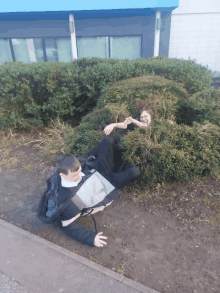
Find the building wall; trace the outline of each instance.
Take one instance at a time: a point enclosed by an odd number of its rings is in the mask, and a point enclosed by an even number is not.
[[[37,21],[1,21],[0,24],[0,38],[27,38],[38,37],[59,36],[63,36],[70,37],[69,30],[69,22],[66,20],[57,20],[59,21],[53,20],[47,21],[43,20],[39,20]]]
[[[151,16],[139,17],[128,17],[114,18],[99,20],[79,20],[75,22],[76,32],[76,36],[86,37],[97,36],[120,36],[137,35],[141,35],[141,57],[149,57],[153,56],[154,46],[154,41],[155,19],[155,15]]]
[[[145,57],[145,58],[153,56],[154,52],[155,17],[154,11],[152,16],[147,16],[123,17],[104,19],[97,19],[75,20],[76,37],[95,37],[108,36],[110,37],[141,36],[141,44],[140,57]],[[65,37],[70,39],[69,20],[40,20],[36,21],[0,21],[0,40],[4,38],[36,38]],[[12,42],[10,46],[14,46]]]
[[[220,1],[218,0],[208,0],[210,1],[204,0],[179,0],[179,7],[173,10],[172,12],[173,16],[175,14],[194,13],[207,13],[220,12]]]
[[[159,55],[165,56],[168,57],[169,51],[170,32],[171,22],[171,12],[161,12],[161,23],[160,38]]]
[[[208,65],[208,68],[213,71],[220,71],[220,0],[208,0],[210,1],[202,0],[180,0],[179,7],[172,11],[170,40],[169,47],[169,57],[172,58],[188,59],[190,57],[191,60],[195,59],[197,63],[201,64],[204,66]]]

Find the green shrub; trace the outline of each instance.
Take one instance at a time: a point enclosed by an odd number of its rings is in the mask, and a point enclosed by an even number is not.
[[[190,95],[195,93],[211,87],[212,79],[212,74],[211,70],[209,70],[207,65],[203,67],[201,64],[197,64],[195,60],[185,60],[173,58],[169,58],[161,56],[155,58],[153,57],[147,59],[148,65],[147,63],[148,70],[154,70],[156,75],[163,76],[168,79],[176,81],[184,84],[185,89],[187,90]]]
[[[75,61],[79,67],[81,72],[82,72],[88,67],[93,67],[95,65],[99,65],[107,62],[112,65],[116,63],[118,63],[117,59],[100,58],[98,57],[82,57],[84,58],[80,58]]]
[[[123,158],[124,162],[130,162],[140,168],[141,174],[137,180],[139,180],[148,187],[153,187],[159,182],[166,181],[171,183],[182,179],[186,180],[193,177],[209,174],[218,174],[220,163],[220,127],[207,122],[206,120],[204,126],[194,122],[192,127],[183,124],[179,125],[175,123],[172,125],[164,118],[159,120],[153,120],[148,128],[138,128],[131,132],[127,131],[121,138],[119,144],[123,150]],[[96,110],[83,118],[83,122],[75,129],[74,133],[68,136],[65,142],[75,156],[85,157],[89,151],[105,138],[103,131],[105,125],[112,123],[114,107],[107,105],[104,109]],[[126,115],[126,105],[121,105],[125,108],[122,112],[122,121]]]
[[[165,57],[160,57],[144,59],[145,58],[140,58],[133,60],[102,59],[105,61],[84,68],[80,75],[80,79],[88,96],[89,99],[97,100],[102,91],[108,84],[110,85],[117,81],[118,81],[132,77],[146,76],[153,75],[162,76],[167,79],[182,83],[189,94],[193,94],[207,88],[211,88],[212,77],[210,71],[205,67],[196,63],[195,61],[189,60],[170,59]]]
[[[206,120],[213,124],[220,126],[220,90],[214,89],[206,89],[191,96],[186,100],[185,101],[181,100],[181,104],[178,113],[177,117],[178,115],[177,123],[184,121],[184,123],[190,126],[192,125],[193,121],[195,121],[201,124]]]
[[[8,128],[22,128],[32,124],[43,126],[48,126],[50,118],[54,119],[59,116],[61,120],[71,120],[75,114],[75,105],[81,96],[81,92],[79,86],[75,81],[78,77],[78,68],[76,64],[54,63],[49,64],[44,62],[40,62],[36,64],[8,64],[1,66],[0,71],[1,86],[0,87],[0,103],[2,110],[0,114],[1,125],[5,130]],[[22,123],[23,119],[25,119],[26,123]],[[15,113],[13,117],[9,114]],[[16,116],[17,117],[15,121],[14,116]]]
[[[80,124],[75,128],[73,133],[67,136],[65,140],[65,145],[68,146],[68,149],[71,149],[71,153],[78,157],[78,156],[85,157],[89,151],[99,144],[98,143],[102,141],[106,136],[103,131],[105,126],[115,122],[122,121],[127,117],[129,113],[126,109],[126,105],[116,106],[118,105],[114,105],[109,104],[105,108],[101,109],[95,109],[87,115],[83,117]]]
[[[124,149],[123,160],[138,166],[140,168],[141,174],[138,179],[148,186],[153,187],[159,182],[166,181],[171,183],[182,179],[186,180],[190,178],[208,174],[218,175],[220,163],[220,127],[211,124],[206,128],[195,122],[192,127],[177,124],[171,125],[167,120],[154,120],[148,128],[139,128],[134,131],[129,133],[121,139],[119,145]]]
[[[80,125],[75,128],[75,132],[68,137],[66,144],[71,147],[71,151],[74,155],[85,157],[89,151],[105,138],[103,131],[106,125],[117,122],[122,122],[128,116],[136,117],[139,102],[150,107],[149,113],[152,115],[152,121],[148,128],[138,128],[131,132],[126,130],[124,136],[117,130],[120,137],[119,144],[123,150],[123,160],[139,167],[141,174],[137,180],[140,180],[142,187],[145,183],[148,187],[154,187],[157,183],[162,181],[173,182],[180,180],[208,174],[216,174],[219,172],[220,160],[220,127],[207,120],[201,120],[201,123],[195,122],[200,119],[196,116],[191,120],[192,127],[185,124],[187,115],[180,116],[184,111],[184,105],[190,105],[195,112],[199,105],[211,105],[210,108],[217,109],[218,97],[219,92],[215,90],[206,90],[191,97],[184,88],[182,84],[168,80],[163,77],[155,76],[143,76],[136,78],[129,78],[110,85],[103,90],[96,107],[87,115],[82,118]],[[216,109],[216,115],[214,120],[217,121],[220,116]],[[173,125],[168,122],[168,118],[174,121]],[[175,119],[180,121],[175,124]],[[202,96],[204,101],[198,97]]]
[[[101,95],[97,103],[97,108],[103,108],[107,104],[111,103],[119,105],[123,104],[127,105],[127,108],[130,114],[135,117],[139,114],[134,110],[134,106],[137,101],[146,100],[146,106],[150,106],[150,113],[153,119],[159,119],[163,118],[167,119],[176,120],[177,119],[176,115],[179,108],[179,103],[184,101],[188,101],[189,94],[187,92],[184,88],[182,84],[169,80],[159,76],[141,76],[143,77],[131,78],[120,81],[108,86],[103,90]]]
[[[106,86],[121,80],[134,77],[154,75],[161,76],[167,79],[181,83],[190,95],[211,87],[212,77],[208,69],[190,60],[185,60],[171,59],[160,56],[146,59],[140,58],[133,60],[128,60],[94,58],[80,58],[69,63],[61,62],[41,62],[29,64],[23,64],[20,62],[8,62],[0,67],[0,98],[1,107],[5,109],[0,114],[1,125],[6,129],[10,124],[17,128],[24,127],[22,117],[27,123],[48,126],[50,119],[54,119],[60,117],[61,121],[64,121],[74,125],[86,114],[95,107],[102,91]],[[17,118],[17,122],[13,122],[13,118],[8,118],[12,112]]]
[[[150,107],[149,113],[150,113],[153,119],[169,119],[175,121],[178,108],[179,99],[184,100],[188,97],[188,93],[183,87],[183,85],[158,76],[142,76],[144,77],[131,78],[121,81],[107,87],[102,93],[96,107],[88,114],[84,116],[80,122],[80,125],[75,128],[74,134],[70,135],[67,140],[66,143],[77,156],[86,156],[89,150],[96,146],[105,136],[103,132],[105,126],[114,123],[122,122],[129,116],[137,117],[139,115],[138,110],[142,107],[136,107],[139,103],[139,102]]]

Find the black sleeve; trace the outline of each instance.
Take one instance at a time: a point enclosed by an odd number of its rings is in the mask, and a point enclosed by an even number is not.
[[[81,212],[81,210],[76,206],[72,200],[68,199],[76,192],[75,188],[65,189],[67,190],[62,192],[59,192],[58,201],[58,206],[60,207],[59,218],[60,221],[66,221],[71,219]],[[64,227],[62,225],[62,228],[68,236],[76,240],[92,247],[94,247],[94,240],[97,234],[97,233],[84,227],[83,225],[79,223],[78,223],[76,219],[75,221],[68,225]],[[61,190],[62,191],[62,187]]]
[[[76,221],[74,221],[74,222],[65,227],[63,227],[64,230],[67,235],[77,241],[87,245],[91,247],[94,247],[94,240],[97,234],[97,233],[91,230],[86,228],[81,224]]]
[[[64,227],[63,228],[66,234],[70,237],[76,240],[92,247],[94,247],[94,240],[97,234],[97,233],[84,227],[83,225],[75,220],[75,221],[68,225]],[[66,221],[71,219],[81,212],[77,207],[71,200],[69,204],[60,214],[60,217],[59,217],[61,221]]]
[[[137,125],[133,123],[127,125],[127,129],[131,131],[134,131],[135,128],[136,130],[137,126]],[[140,121],[139,117],[136,117],[135,120]]]
[[[133,123],[127,125],[127,129],[133,131],[134,130],[136,125]]]

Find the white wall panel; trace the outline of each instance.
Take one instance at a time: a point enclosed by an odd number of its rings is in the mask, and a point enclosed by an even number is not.
[[[216,12],[220,12],[220,1],[218,0],[179,0],[179,7],[174,10],[173,13],[173,14],[186,13],[205,13]]]
[[[170,37],[169,52],[169,57],[172,58],[188,59],[189,56],[191,60],[197,59],[197,63],[201,64],[205,66],[208,64],[210,70],[215,71],[215,70],[220,72],[220,0],[207,1],[205,0],[179,0],[179,7],[172,12]]]

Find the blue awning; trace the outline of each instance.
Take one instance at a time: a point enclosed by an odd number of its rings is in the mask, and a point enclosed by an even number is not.
[[[85,0],[80,1],[62,2],[54,2],[52,6],[50,1],[41,0],[33,2],[28,0],[26,5],[24,1],[13,1],[13,5],[10,0],[0,4],[0,20],[4,21],[39,20],[68,20],[70,13],[74,14],[74,19],[98,19],[107,18],[124,17],[141,16],[154,15],[156,10],[170,12],[179,6],[179,0],[150,0],[130,2],[126,0],[98,1]],[[53,7],[53,11],[51,11],[51,7]],[[73,10],[69,9],[73,7]]]

